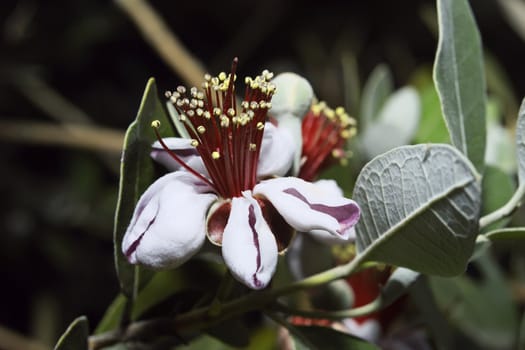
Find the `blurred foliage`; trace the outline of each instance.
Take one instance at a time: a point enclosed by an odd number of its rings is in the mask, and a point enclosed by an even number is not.
[[[431,82],[431,67],[437,46],[434,0],[410,0],[402,2],[329,0],[315,6],[306,6],[299,0],[248,2],[238,0],[226,3],[213,1],[179,2],[155,0],[150,2],[190,51],[212,72],[222,69],[235,55],[240,57],[239,75],[252,74],[264,66],[276,72],[293,69],[311,81],[319,98],[333,105],[342,105],[358,119],[363,88],[375,67],[384,62],[391,70],[395,89],[411,84],[418,90],[421,101],[421,124],[414,138],[416,142],[445,141],[447,136],[440,121],[439,103]],[[118,282],[114,272],[112,237],[114,211],[117,197],[119,155],[113,151],[96,152],[60,146],[6,141],[0,137],[0,193],[4,199],[0,205],[0,271],[4,278],[0,301],[0,325],[52,345],[69,323],[80,314],[86,315],[93,326],[101,320],[106,307],[118,293]],[[0,2],[0,121],[34,121],[62,123],[72,116],[70,109],[48,97],[55,92],[71,104],[95,125],[124,130],[134,118],[147,78],[154,76],[161,92],[183,82],[159,57],[115,3],[106,1],[25,0],[7,1]],[[518,106],[517,99],[525,95],[525,46],[496,1],[471,2],[480,30],[488,59],[486,76],[490,95],[498,102],[497,123],[508,130],[513,130]],[[525,263],[517,246],[494,243],[495,260],[500,262],[522,311],[525,300]],[[354,147],[354,157],[347,168],[351,175],[343,179],[345,192],[350,193],[360,168],[367,159]],[[522,208],[512,219],[514,223],[524,225]],[[273,330],[262,329],[257,337],[274,337]],[[37,87],[26,77],[36,77],[47,84]],[[198,339],[203,348],[209,348],[212,337]],[[456,283],[473,288],[468,280]],[[513,183],[504,178],[505,188]],[[341,171],[331,170],[340,177]]]

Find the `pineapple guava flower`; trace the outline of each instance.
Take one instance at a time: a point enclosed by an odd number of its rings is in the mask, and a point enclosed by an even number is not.
[[[269,114],[274,123],[282,130],[287,132],[294,140],[295,153],[293,170],[293,174],[299,178],[308,181],[315,181],[321,172],[337,162],[345,163],[347,159],[347,152],[343,149],[349,138],[356,134],[356,121],[345,112],[344,108],[339,107],[334,110],[328,107],[325,102],[312,103],[314,96],[313,90],[308,81],[295,73],[286,72],[277,76],[273,81],[277,88],[277,92]],[[323,243],[330,244],[338,244],[355,238],[355,232],[352,228],[345,237],[330,234],[325,230],[312,230],[307,233]],[[318,189],[332,196],[343,196],[343,192],[334,180],[323,179],[314,182]]]
[[[275,87],[270,81],[273,75],[267,71],[254,78],[245,78],[246,87],[242,101],[239,105],[235,96],[235,73],[237,62],[235,58],[230,74],[220,73],[216,78],[206,75],[202,90],[194,88],[188,91],[182,86],[167,94],[177,115],[178,128],[183,128],[186,138],[161,138],[158,134],[158,122],[153,124],[159,140],[153,144],[152,157],[173,171],[155,181],[140,198],[123,240],[122,250],[130,262],[158,269],[179,266],[200,250],[206,236],[214,244],[221,246],[224,261],[236,279],[253,289],[265,288],[271,279],[277,264],[278,253],[286,249],[293,235],[293,230],[304,232],[318,229],[332,235],[346,237],[359,219],[360,210],[355,202],[342,196],[322,191],[314,184],[295,177],[282,177],[291,169],[295,153],[294,142],[290,134],[266,121]]]

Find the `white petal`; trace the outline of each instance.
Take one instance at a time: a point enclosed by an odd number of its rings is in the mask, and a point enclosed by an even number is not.
[[[183,263],[199,250],[205,239],[205,215],[208,208],[217,197],[214,193],[208,193],[209,187],[191,174],[184,172],[176,172],[165,175],[152,184],[141,197],[138,202],[131,222],[123,239],[122,250],[130,262],[144,265],[153,268],[163,268],[176,267]]]
[[[187,165],[199,173],[207,175],[207,171],[201,158],[195,147],[191,145],[191,139],[172,137],[167,138],[163,138],[163,141],[170,150],[174,153]],[[169,171],[174,171],[178,170],[183,167],[171,156],[168,153],[162,146],[159,141],[155,141],[152,145],[152,150],[150,154],[153,159],[166,167]]]
[[[285,177],[266,180],[256,185],[254,189],[254,194],[260,194],[267,198],[288,223],[294,228],[299,231],[306,232],[314,230],[323,230],[335,235],[342,237],[348,237],[353,227],[358,221],[360,213],[360,209],[356,202],[339,195],[335,195],[330,191],[323,190],[324,186],[319,186],[301,179],[292,177]]]
[[[342,321],[347,329],[348,333],[368,341],[371,342],[377,342],[381,334],[381,325],[377,320],[371,319],[366,320],[360,323],[353,319],[349,318]]]
[[[269,115],[277,121],[279,129],[287,130],[293,139],[295,152],[293,167],[293,175],[297,175],[300,167],[300,160],[302,148],[302,132],[301,127],[302,119],[310,108],[314,95],[312,87],[306,79],[294,73],[286,72],[276,76],[271,82],[276,85],[276,92],[272,99],[272,107],[269,111]]]
[[[232,199],[232,206],[230,216],[224,231],[222,243],[222,252],[224,259],[232,274],[235,278],[252,289],[260,289],[266,287],[275,272],[278,257],[277,244],[275,238],[263,216],[259,204],[251,197],[251,193],[243,192],[244,197],[237,197]]]
[[[262,178],[272,176],[283,176],[290,170],[294,157],[294,144],[291,135],[284,129],[277,128],[270,123],[266,123],[265,126],[257,170],[257,174],[258,178]]]
[[[292,72],[286,72],[278,75],[271,81],[276,87],[276,92],[272,99],[272,107],[268,113],[278,119],[284,115],[290,114],[294,115],[298,118],[302,118],[306,113],[310,107],[314,95],[313,90],[309,82],[304,78]]]
[[[314,230],[307,232],[307,233],[318,241],[325,244],[330,245],[340,244],[355,240],[355,229],[353,226],[350,230],[346,230],[343,235],[334,235],[327,231],[321,230]],[[343,196],[343,190],[338,186],[336,181],[327,179],[323,179],[315,182],[313,184],[328,195],[333,196]]]

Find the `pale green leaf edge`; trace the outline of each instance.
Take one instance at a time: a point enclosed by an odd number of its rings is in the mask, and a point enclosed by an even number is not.
[[[54,350],[88,350],[88,345],[89,327],[87,318],[84,316],[80,316],[72,322],[64,333],[59,339],[57,343],[54,348]]]
[[[476,146],[472,148],[469,144],[473,138],[466,134],[464,115],[463,112],[463,103],[459,89],[458,82],[458,75],[457,66],[444,63],[443,53],[445,45],[450,44],[449,48],[453,51],[453,57],[455,62],[457,56],[456,54],[455,39],[453,35],[445,35],[443,31],[453,32],[455,23],[452,18],[452,3],[456,6],[464,6],[463,10],[466,12],[461,21],[464,25],[471,25],[470,30],[472,30],[474,47],[473,50],[479,51],[479,77],[481,86],[486,87],[483,65],[483,58],[481,52],[481,39],[471,10],[467,0],[437,0],[437,7],[439,30],[438,48],[437,49],[433,74],[436,90],[441,101],[442,113],[444,117],[446,126],[449,131],[451,142],[467,156],[479,172],[483,174],[486,137],[485,114],[477,117],[481,119],[481,123],[476,123],[481,127],[477,132],[482,139],[482,144],[480,148],[476,150]],[[445,91],[449,90],[450,86],[446,86],[444,81],[452,78],[441,76],[438,69],[444,65],[448,68],[452,68],[454,73],[452,79],[454,82],[455,96],[457,107],[461,113],[459,113],[460,119],[460,139],[457,141],[457,132],[452,129],[451,122],[446,104],[451,101],[445,101]],[[483,91],[481,98],[480,107],[483,112],[485,111],[486,99],[485,91]]]

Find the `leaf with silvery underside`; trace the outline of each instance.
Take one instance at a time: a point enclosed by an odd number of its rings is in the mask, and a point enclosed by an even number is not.
[[[54,348],[54,350],[88,350],[88,341],[89,331],[88,320],[84,315],[75,319],[68,328],[65,332],[60,338]]]
[[[379,112],[390,95],[393,91],[393,80],[391,72],[386,65],[382,64],[376,67],[372,72],[365,85],[363,90],[361,106],[359,117],[360,129],[365,130],[370,125],[379,114]]]
[[[480,178],[470,162],[454,147],[442,144],[428,144],[426,145],[402,146],[375,158],[362,169],[355,186],[353,198],[361,207],[361,218],[356,227],[356,242],[358,251],[364,261],[378,261],[407,268],[424,273],[446,276],[457,275],[465,271],[466,265],[473,251],[475,239],[477,235],[481,201]]]
[[[486,130],[485,113],[486,100],[483,61],[480,36],[473,16],[467,0],[437,0],[439,31],[439,39],[434,68],[434,78],[440,99],[443,113],[453,145],[466,155],[480,173],[483,171],[484,162]]]
[[[517,123],[516,134],[516,141],[518,160],[518,168],[519,186],[525,186],[525,98],[521,105],[519,110]]]
[[[121,249],[122,239],[129,224],[136,204],[141,195],[154,179],[154,166],[150,156],[151,144],[157,139],[151,125],[152,120],[161,120],[160,134],[165,137],[173,135],[170,124],[162,105],[158,98],[155,80],[151,77],[147,84],[136,119],[129,127],[125,137],[121,162],[121,168],[118,200],[115,218],[114,234],[115,262],[122,293],[132,299],[136,294],[140,286],[144,284],[152,276],[151,272],[128,263]]]
[[[405,294],[407,290],[419,277],[420,273],[412,270],[399,267],[401,268],[396,268],[385,284],[381,291],[382,297],[382,303],[383,307],[388,306],[404,294]]]

